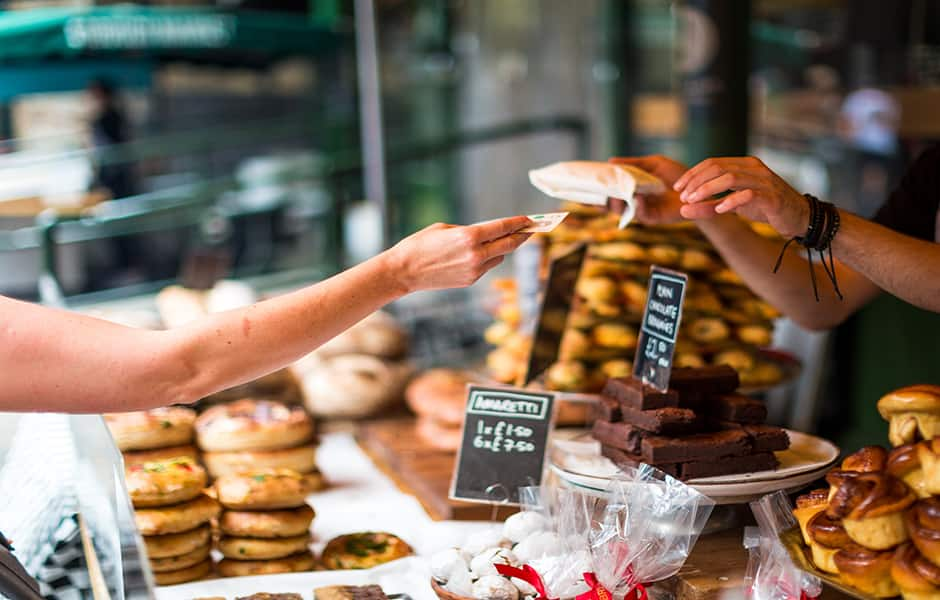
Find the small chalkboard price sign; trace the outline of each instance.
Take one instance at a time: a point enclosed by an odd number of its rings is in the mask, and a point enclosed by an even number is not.
[[[548,438],[553,422],[553,394],[532,392],[515,388],[494,388],[469,386],[462,440],[453,476],[450,495],[452,499],[479,502],[519,504],[518,491],[519,487],[541,485]]]
[[[672,365],[672,360],[682,315],[682,309],[688,275],[652,265],[647,296],[647,302],[641,327],[634,364],[633,376],[662,391],[667,391]]]

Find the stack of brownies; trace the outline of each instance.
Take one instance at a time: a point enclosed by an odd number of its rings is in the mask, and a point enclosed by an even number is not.
[[[668,390],[663,393],[632,378],[610,378],[604,389],[599,415],[593,426],[593,435],[602,445],[603,454],[617,464],[634,466],[645,462],[681,480],[774,469],[779,465],[773,452],[787,449],[790,442],[786,430],[764,424],[767,414],[766,407],[760,400],[735,393],[739,385],[738,372],[727,366],[673,369]]]

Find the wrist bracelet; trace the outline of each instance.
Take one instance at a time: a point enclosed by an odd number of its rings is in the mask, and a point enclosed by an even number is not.
[[[820,301],[813,262],[813,251],[818,252],[824,269],[839,299],[843,299],[836,277],[835,266],[831,245],[834,238],[840,227],[841,219],[838,209],[832,204],[823,202],[811,194],[804,194],[809,206],[809,215],[807,229],[803,236],[794,236],[785,243],[773,269],[774,274],[778,271],[780,267],[787,248],[795,241],[806,249],[811,281],[815,298]],[[824,253],[828,248],[828,262]]]

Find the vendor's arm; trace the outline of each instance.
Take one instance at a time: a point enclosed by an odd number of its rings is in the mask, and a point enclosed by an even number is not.
[[[523,216],[466,227],[435,225],[410,236],[388,251],[316,285],[237,310],[211,315],[188,325],[167,331],[136,330],[86,316],[0,297],[0,410],[23,411],[99,412],[134,410],[176,403],[190,403],[216,391],[244,383],[288,365],[384,305],[412,291],[469,286],[528,238],[527,234],[514,233],[531,223]]]

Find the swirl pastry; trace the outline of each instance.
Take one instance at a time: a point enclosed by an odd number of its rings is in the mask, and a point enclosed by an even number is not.
[[[845,529],[851,539],[859,545],[872,550],[886,550],[894,547],[907,540],[909,536],[904,521],[904,511],[916,501],[915,495],[902,481],[886,473],[861,473],[856,476],[847,478],[839,485],[831,499],[827,512],[830,518],[842,518]]]
[[[923,476],[924,491],[929,495],[934,494],[940,494],[940,438],[934,438],[929,441],[924,441],[917,444],[916,447],[917,460],[919,461]]]
[[[898,548],[894,553],[891,571],[891,576],[900,589],[901,594],[905,600],[929,600],[940,598],[940,567],[925,559],[913,544],[905,544]]]
[[[892,450],[888,456],[886,467],[887,472],[905,482],[915,493],[920,498],[926,498],[932,494],[927,489],[924,473],[921,464],[918,448],[919,444],[905,444]]]
[[[799,523],[805,544],[809,546],[811,543],[807,528],[808,523],[815,515],[824,510],[828,504],[828,490],[824,489],[818,489],[802,495],[797,498],[796,505],[792,512]]]
[[[889,439],[894,447],[915,442],[922,439],[929,440],[940,433],[940,386],[932,385],[915,385],[896,390],[882,397],[878,402],[878,410],[882,417],[889,422]]]
[[[834,555],[843,548],[853,545],[844,528],[840,522],[827,516],[823,509],[814,515],[807,523],[806,532],[814,564],[822,571],[835,574],[839,572],[834,561]]]
[[[913,543],[924,557],[935,565],[940,566],[940,498],[932,497],[918,501],[906,516],[906,523]]]
[[[893,552],[887,551],[875,551],[853,545],[837,552],[834,557],[834,561],[841,577],[848,584],[866,593],[879,598],[890,598],[898,595],[899,591],[898,587],[890,575],[893,561]]]
[[[883,447],[874,445],[864,447],[852,454],[847,456],[843,461],[841,467],[843,470],[867,473],[868,472],[879,472],[884,470],[887,463],[888,453]]]

